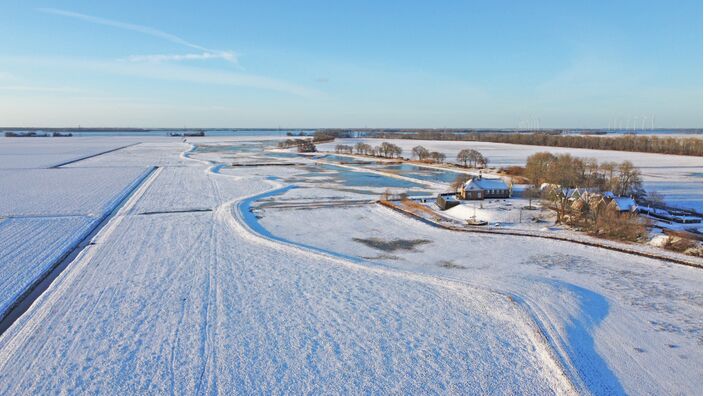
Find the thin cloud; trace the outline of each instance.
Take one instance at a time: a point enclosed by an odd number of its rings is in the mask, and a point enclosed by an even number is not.
[[[146,62],[155,63],[177,61],[206,60],[221,59],[233,63],[237,63],[238,61],[237,55],[233,52],[229,51],[223,51],[221,52],[206,52],[195,54],[160,54],[138,55],[132,55],[124,59],[130,62]]]
[[[76,88],[68,87],[37,86],[19,85],[13,85],[11,86],[0,86],[0,91],[5,91],[28,92],[46,92],[67,93],[84,92],[84,90]]]
[[[118,75],[157,80],[190,82],[200,84],[254,88],[284,93],[310,98],[324,98],[326,94],[318,90],[281,80],[258,75],[225,71],[220,71],[176,64],[138,63],[50,57],[6,57],[0,59],[0,63],[28,64],[35,67],[39,65],[55,69],[62,68],[107,74]]]
[[[92,23],[116,28],[140,33],[161,39],[187,47],[203,51],[200,58],[192,57],[192,54],[181,55],[182,59],[177,55],[172,55],[172,59],[168,59],[169,55],[152,55],[155,57],[163,57],[160,61],[175,60],[204,59],[222,59],[234,64],[238,64],[238,58],[232,51],[221,51],[208,48],[186,40],[178,36],[152,27],[124,22],[94,16],[70,11],[52,8],[38,8],[37,10],[41,12],[56,15],[72,18]],[[145,61],[150,61],[146,57]],[[136,54],[135,57],[140,57]]]

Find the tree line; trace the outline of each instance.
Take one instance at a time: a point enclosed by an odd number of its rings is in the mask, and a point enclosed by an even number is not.
[[[283,140],[278,142],[277,147],[283,149],[294,147],[296,147],[298,152],[306,153],[307,152],[317,152],[317,147],[312,139],[302,139],[289,139]]]
[[[373,146],[363,142],[359,142],[353,146],[341,144],[335,145],[335,152],[339,154],[353,154],[385,158],[402,158],[403,150],[400,146],[387,142],[383,142],[377,146]],[[422,161],[440,163],[444,162],[446,158],[445,154],[438,152],[431,152],[420,145],[412,149],[412,156]]]
[[[583,135],[564,135],[557,132],[523,133],[470,132],[465,133],[434,131],[420,131],[418,132],[363,132],[364,136],[372,138],[425,140],[462,141],[474,141],[515,144],[607,150],[698,156],[702,156],[702,139],[698,137],[647,136],[641,135],[625,135],[609,137],[605,136]],[[328,136],[346,137],[350,133],[346,131],[325,131]]]
[[[380,145],[373,147],[371,145],[359,142],[353,146],[349,145],[339,144],[335,146],[335,152],[339,154],[353,154],[370,156],[388,158],[400,158],[403,152],[403,150],[397,145],[386,142],[382,142]]]
[[[431,151],[424,147],[419,145],[420,146],[415,146],[412,150],[412,157],[420,161],[425,162],[440,163],[444,163],[446,159],[446,155],[443,153],[435,151]]]

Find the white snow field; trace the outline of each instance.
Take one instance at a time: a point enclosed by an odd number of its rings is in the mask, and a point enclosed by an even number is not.
[[[101,170],[106,175],[156,165],[161,167],[144,180],[54,282],[0,338],[0,394],[92,393],[115,394],[302,394],[624,394],[702,394],[702,270],[568,243],[507,236],[477,235],[440,230],[371,204],[346,208],[300,208],[370,197],[364,176],[281,166],[220,168],[216,162],[252,161],[266,156],[225,147],[221,153],[193,151],[190,144],[167,138],[153,140],[70,164],[70,170]],[[282,202],[290,208],[270,206],[260,210],[261,220],[246,210],[251,201],[260,200],[273,204]],[[221,139],[228,145],[242,144],[245,139]],[[218,143],[213,137],[187,141]],[[411,240],[410,245],[391,243],[393,239]],[[0,220],[0,235],[4,226],[15,219]]]
[[[151,169],[144,167],[125,167],[121,168],[100,168],[0,169],[0,218],[6,218],[0,225],[0,318],[6,316],[9,309],[54,267],[92,231],[139,182]],[[81,147],[82,140],[71,150],[63,144],[57,144],[57,150],[75,153],[90,151],[97,147],[115,147],[115,143],[90,141],[86,148]],[[49,151],[54,142],[38,137],[35,146],[28,144],[31,153]],[[16,138],[25,141],[36,138]]]
[[[133,137],[117,137],[105,138],[95,137],[49,138],[34,137],[30,138],[12,138],[0,137],[0,169],[35,168],[46,168],[100,153],[137,143],[137,139]]]
[[[68,254],[127,196],[145,176],[150,169],[146,166],[99,168],[79,168],[57,167],[62,164],[78,164],[93,156],[105,155],[127,149],[140,142],[135,137],[85,138],[4,138],[0,139],[0,230],[0,318],[4,318],[15,305]]]
[[[28,289],[33,283],[50,271],[52,266],[66,254],[82,239],[87,235],[98,220],[85,216],[68,216],[64,217],[36,217],[14,218],[0,220],[0,319],[4,316],[8,310]]]
[[[379,263],[401,270],[410,271],[461,281],[475,286],[491,288],[516,297],[531,307],[536,318],[552,335],[557,348],[561,350],[587,388],[598,394],[630,393],[679,394],[700,394],[702,390],[701,374],[702,366],[702,273],[699,269],[566,242],[509,236],[461,233],[435,228],[377,205],[361,207],[301,209],[297,210],[265,208],[260,223],[276,237],[329,252],[364,259],[370,264]],[[417,242],[407,249],[382,245],[398,239]],[[368,244],[382,241],[376,248]]]
[[[484,142],[436,141],[397,139],[336,139],[335,142],[318,145],[320,151],[333,151],[336,144],[354,145],[358,142],[364,142],[376,146],[385,140],[398,145],[404,150],[403,155],[410,158],[412,148],[420,144],[432,151],[438,151],[446,154],[448,161],[454,162],[458,152],[466,147],[478,150],[489,159],[489,166],[494,167],[524,165],[528,156],[538,152],[548,151],[555,154],[567,153],[581,158],[594,158],[601,162],[611,161],[618,162],[629,160],[642,171],[645,191],[656,191],[662,195],[667,203],[679,207],[702,212],[702,195],[703,183],[702,172],[703,162],[702,157],[616,151],[537,146]]]
[[[96,168],[67,168],[43,169],[0,170],[0,208],[0,216],[51,216],[84,215],[99,216],[112,206],[121,196],[121,192],[129,187],[131,183],[147,171],[147,167]]]
[[[140,197],[136,194],[95,240],[22,317],[0,339],[0,394],[73,392],[121,394],[168,393],[420,393],[571,393],[575,390],[529,316],[505,294],[431,277],[367,267],[255,237],[233,215],[229,201],[272,188],[260,178],[234,178],[202,172],[182,174],[194,182],[184,184],[184,194],[200,194],[197,178],[216,177],[229,181],[234,196],[224,195],[215,212],[175,213],[145,215],[131,214]],[[174,191],[173,184],[153,182],[143,191],[166,195]]]

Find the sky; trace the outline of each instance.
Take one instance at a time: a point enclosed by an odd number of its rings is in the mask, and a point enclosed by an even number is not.
[[[693,0],[667,1],[485,1],[159,1],[4,1],[0,7],[0,126],[122,127],[295,128],[333,127],[462,128],[604,128],[613,127],[702,128],[702,2]]]

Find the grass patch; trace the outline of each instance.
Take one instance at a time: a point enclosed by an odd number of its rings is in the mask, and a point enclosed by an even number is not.
[[[449,269],[466,269],[467,267],[457,264],[452,261],[448,260],[445,260],[438,263],[438,266]]]
[[[352,238],[356,242],[361,243],[369,247],[386,252],[394,252],[398,250],[410,251],[415,249],[416,246],[431,243],[431,240],[421,239],[399,239],[385,240],[378,238]]]

